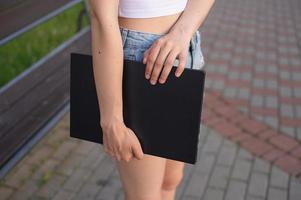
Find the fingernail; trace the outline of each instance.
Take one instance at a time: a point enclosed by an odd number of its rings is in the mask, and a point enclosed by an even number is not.
[[[152,79],[151,82],[151,84],[155,85],[156,81]]]
[[[146,79],[149,79],[151,77],[149,76],[151,75],[147,74],[145,75]]]

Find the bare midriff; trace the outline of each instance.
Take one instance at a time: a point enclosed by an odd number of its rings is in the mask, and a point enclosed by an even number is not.
[[[157,34],[163,34],[168,32],[170,28],[174,25],[182,13],[183,11],[180,12],[172,15],[148,18],[132,18],[118,17],[119,25],[121,27],[122,27],[133,30]]]

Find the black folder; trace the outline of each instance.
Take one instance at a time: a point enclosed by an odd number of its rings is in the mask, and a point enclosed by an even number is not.
[[[144,154],[152,155],[180,161],[187,163],[194,164],[198,161],[198,149],[202,110],[205,78],[205,71],[195,69],[185,68],[180,77],[175,77],[175,71],[178,66],[173,66],[168,78],[164,84],[158,82],[153,86],[144,75],[146,65],[141,62],[124,59],[123,74],[123,116],[125,125],[134,131],[139,140]],[[71,57],[70,70],[71,74],[70,85],[70,136],[76,138],[93,142],[103,144],[102,131],[100,124],[100,114],[92,66],[92,55],[88,55],[77,53],[70,53]]]

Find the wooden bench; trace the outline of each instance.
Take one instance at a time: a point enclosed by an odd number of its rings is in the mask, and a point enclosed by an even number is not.
[[[70,86],[70,52],[78,52],[90,54],[90,27],[83,29],[73,37],[59,46],[54,50],[0,89],[0,153],[1,175],[5,174],[30,148],[29,147],[34,145],[31,140],[39,141],[34,138],[40,138],[49,131],[49,130],[59,119],[58,115],[62,115],[62,111],[65,112],[69,110]]]

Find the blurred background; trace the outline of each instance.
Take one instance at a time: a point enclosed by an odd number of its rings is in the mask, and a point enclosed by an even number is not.
[[[301,17],[301,2],[297,0],[216,0],[213,8],[199,29],[201,33],[201,44],[205,60],[206,82],[206,95],[204,99],[201,120],[199,162],[195,165],[186,164],[183,180],[178,188],[176,199],[245,200],[277,199],[297,200],[301,199]],[[54,0],[50,1],[32,0],[0,0],[0,162],[1,166],[0,199],[123,199],[121,184],[113,161],[104,153],[99,145],[75,139],[69,137],[70,81],[70,52],[91,54],[90,22],[88,14],[89,8],[85,0]]]

